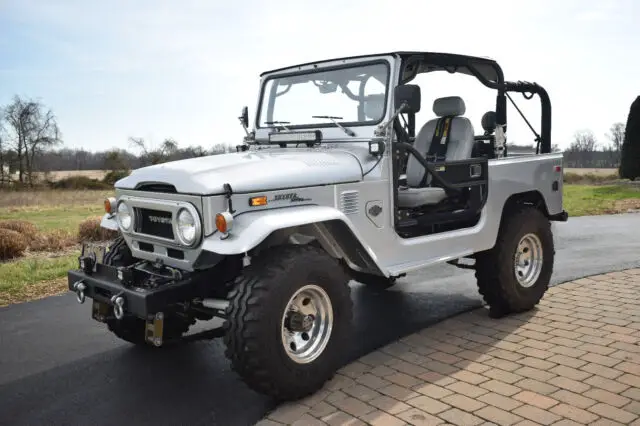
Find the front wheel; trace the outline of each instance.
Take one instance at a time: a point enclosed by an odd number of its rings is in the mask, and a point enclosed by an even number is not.
[[[296,400],[318,391],[344,362],[351,330],[352,306],[348,284],[350,278],[343,271],[338,262],[321,249],[313,246],[282,246],[271,249],[266,255],[254,259],[238,278],[230,295],[230,304],[226,312],[225,333],[226,355],[231,361],[232,367],[250,388],[279,400]]]
[[[541,211],[531,206],[524,206],[506,213],[494,248],[476,255],[476,276],[479,290],[485,301],[490,307],[492,315],[498,317],[512,312],[517,313],[532,309],[541,299],[548,288],[553,270],[555,251],[550,222]]]

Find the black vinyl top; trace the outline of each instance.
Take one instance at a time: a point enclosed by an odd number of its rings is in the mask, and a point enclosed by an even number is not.
[[[449,53],[410,51],[395,51],[393,52],[383,52],[379,53],[327,59],[305,63],[292,65],[285,67],[264,72],[260,74],[261,77],[267,74],[291,69],[292,68],[325,63],[335,61],[357,59],[363,59],[380,56],[394,56],[399,57],[404,61],[411,58],[417,59],[420,64],[420,72],[426,72],[444,67],[460,67],[455,71],[467,74],[472,73],[464,68],[468,65],[472,64],[488,81],[500,82],[504,80],[502,70],[495,60],[488,58]]]

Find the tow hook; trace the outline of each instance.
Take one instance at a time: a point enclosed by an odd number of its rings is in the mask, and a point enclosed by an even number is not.
[[[122,296],[116,295],[111,298],[111,301],[113,304],[114,315],[116,319],[121,320],[124,316],[124,311],[123,307],[125,302],[124,298]]]
[[[83,304],[85,301],[85,295],[84,290],[86,289],[86,285],[84,284],[82,280],[75,282],[73,286],[73,287],[76,293],[76,297],[79,304]]]

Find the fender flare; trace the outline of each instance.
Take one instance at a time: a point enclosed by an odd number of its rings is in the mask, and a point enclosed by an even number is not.
[[[344,243],[357,245],[359,259],[370,267],[376,269],[378,274],[389,277],[388,271],[380,265],[374,252],[363,240],[357,231],[342,212],[332,207],[307,205],[250,212],[246,212],[235,216],[232,227],[227,238],[223,239],[217,231],[204,239],[202,249],[220,255],[235,255],[244,254],[257,247],[276,231],[307,225],[317,226],[321,228],[339,225],[339,229],[351,232],[340,232],[340,241],[335,241],[341,250],[345,250]],[[354,269],[359,268],[356,264]],[[349,266],[354,267],[351,263]]]

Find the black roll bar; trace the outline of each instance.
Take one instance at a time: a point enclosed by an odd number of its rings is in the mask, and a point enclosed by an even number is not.
[[[540,98],[541,104],[541,140],[540,149],[541,153],[551,153],[551,105],[549,96],[545,89],[536,83],[526,82],[523,81],[513,82],[506,81],[502,83],[498,82],[493,82],[487,79],[470,63],[467,67],[471,73],[487,87],[498,90],[499,97],[503,97],[505,92],[515,92],[522,93],[527,99],[531,98],[533,94],[537,94]],[[505,121],[506,115],[506,109],[503,115],[497,113],[498,120]],[[531,93],[531,97],[526,95]]]

